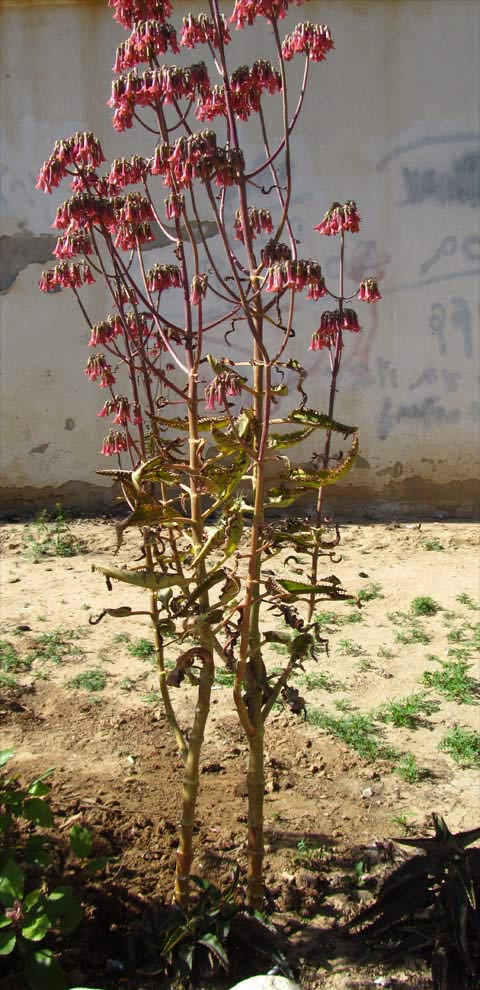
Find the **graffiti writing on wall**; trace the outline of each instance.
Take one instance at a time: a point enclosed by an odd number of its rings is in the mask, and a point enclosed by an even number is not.
[[[405,189],[405,197],[399,205],[406,206],[421,203],[427,200],[437,204],[442,205],[452,202],[478,208],[480,201],[480,150],[465,151],[461,156],[453,158],[450,168],[446,169],[441,169],[433,167],[422,168],[402,167],[402,173]]]

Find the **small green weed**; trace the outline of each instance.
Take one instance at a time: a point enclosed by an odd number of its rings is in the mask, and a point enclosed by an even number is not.
[[[234,673],[224,668],[216,667],[215,670],[215,682],[221,686],[232,687],[234,683],[235,677]]]
[[[13,675],[8,674],[0,672],[0,689],[10,690],[14,688],[18,687],[19,683],[17,678]]]
[[[391,649],[387,648],[380,644],[377,651],[377,656],[380,658],[389,660],[394,659],[396,655]]]
[[[466,728],[456,727],[448,732],[443,738],[440,744],[439,748],[447,752],[456,763],[462,767],[480,767],[480,732]]]
[[[359,656],[365,655],[365,650],[361,646],[361,645],[350,639],[343,639],[339,641],[338,646],[339,650],[342,655],[358,657]]]
[[[456,601],[465,606],[471,610],[480,610],[480,604],[474,601],[469,595],[465,593],[461,593],[456,597]]]
[[[413,599],[410,606],[411,613],[418,616],[431,616],[436,614],[442,607],[429,596],[420,596]]]
[[[36,646],[31,656],[33,660],[38,660],[42,662],[51,662],[55,664],[60,664],[67,658],[78,658],[84,655],[84,651],[79,647],[72,644],[72,640],[77,640],[84,635],[84,630],[80,629],[70,629],[64,630],[60,629],[54,630],[48,633],[43,633],[38,636]]]
[[[64,557],[70,557],[86,552],[86,546],[84,542],[73,534],[59,504],[57,504],[56,514],[52,516],[46,509],[40,512],[33,523],[27,526],[23,538],[23,544],[26,555],[36,562],[45,557],[57,556]]]
[[[150,689],[141,696],[141,700],[146,703],[154,705],[160,704],[162,700],[160,690]]]
[[[339,711],[343,713],[349,713],[352,709],[352,704],[348,698],[341,698],[343,699],[338,699],[333,702],[335,708]]]
[[[477,704],[480,690],[479,682],[469,673],[471,666],[469,662],[462,660],[439,660],[441,670],[426,671],[422,674],[421,682],[429,688],[437,691],[450,701],[470,705]]]
[[[432,699],[427,698],[424,694],[415,693],[407,697],[392,701],[382,706],[377,710],[376,715],[380,721],[391,724],[399,729],[400,727],[414,729],[418,728],[423,723],[423,716],[429,715],[438,710],[440,704]]]
[[[71,688],[77,688],[86,690],[92,692],[97,692],[102,690],[106,687],[107,681],[107,674],[102,668],[91,668],[78,674],[67,682],[67,686]]]
[[[5,640],[0,640],[0,670],[6,674],[13,673],[17,673],[30,670],[34,659],[30,657],[21,657],[13,645],[9,642]]]
[[[321,611],[316,613],[314,617],[315,624],[321,628],[325,629],[325,627],[332,626],[338,626],[340,622],[339,616],[334,612],[330,611]]]
[[[424,550],[429,551],[436,551],[438,552],[446,550],[444,546],[438,539],[426,539],[421,544]]]
[[[432,640],[432,636],[420,627],[418,625],[412,624],[408,629],[397,631],[395,634],[395,641],[402,644],[407,645],[419,644],[426,645]]]
[[[410,617],[407,613],[400,610],[398,610],[391,612],[387,612],[387,618],[395,625],[401,626],[404,625],[410,621]]]
[[[152,641],[145,638],[140,638],[134,641],[129,640],[124,640],[127,644],[127,650],[130,655],[142,660],[155,661],[155,647]]]
[[[358,624],[364,622],[364,617],[360,611],[351,609],[353,610],[342,617],[341,622],[342,625],[351,624]]]
[[[419,783],[425,774],[418,766],[416,758],[413,754],[405,753],[395,768],[395,772],[406,782],[412,784]]]
[[[376,582],[372,582],[360,589],[357,593],[358,600],[362,602],[366,602],[378,599],[383,599],[384,597],[381,588],[381,584]]]
[[[305,866],[311,869],[319,866],[326,861],[328,853],[328,849],[322,844],[305,837],[298,841],[294,858],[294,864],[301,866]]]
[[[334,716],[314,708],[310,708],[307,715],[308,722],[325,730],[330,734],[340,739],[352,748],[363,757],[370,761],[381,759],[391,760],[397,757],[397,753],[393,748],[386,745],[381,738],[379,728],[370,716],[356,712],[342,716]]]
[[[132,691],[135,686],[135,681],[128,677],[126,677],[121,680],[119,684],[119,688],[124,691]]]
[[[308,690],[313,690],[318,689],[330,692],[342,689],[346,686],[342,682],[329,675],[324,672],[318,673],[308,673],[297,676],[298,682]]]
[[[414,819],[410,820],[409,821],[410,817],[407,813],[403,814],[393,815],[391,820],[395,824],[399,825],[403,830],[405,835],[409,835],[413,833],[416,829],[417,825]]]

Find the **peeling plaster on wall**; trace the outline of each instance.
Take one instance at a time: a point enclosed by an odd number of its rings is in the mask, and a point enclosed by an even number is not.
[[[52,253],[57,241],[57,236],[49,234],[34,235],[29,229],[23,227],[13,235],[1,235],[0,240],[0,292],[8,291],[14,283],[20,272],[32,264],[44,264],[52,262]],[[143,251],[157,250],[172,243],[163,232],[159,231],[153,240],[144,246]],[[202,226],[204,237],[208,239],[218,234],[216,224],[212,221],[203,221]],[[198,235],[198,224],[192,222],[192,228]],[[175,235],[174,228],[167,228]]]
[[[33,448],[28,452],[31,454],[44,454],[47,449],[50,445],[51,444],[47,442],[39,445]]]

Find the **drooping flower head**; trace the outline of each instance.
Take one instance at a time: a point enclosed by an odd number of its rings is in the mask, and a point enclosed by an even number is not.
[[[297,54],[304,54],[311,60],[315,62],[324,61],[328,52],[335,48],[328,26],[321,24],[313,24],[309,22],[305,22],[296,26],[293,33],[285,38],[282,45],[282,54],[286,61],[290,60]]]
[[[378,301],[381,297],[378,287],[377,281],[370,277],[363,280],[359,286],[358,295],[359,300],[371,303]]]
[[[322,220],[319,224],[314,227],[319,233],[328,236],[336,235],[344,231],[355,233],[359,231],[361,219],[355,201],[350,200],[343,205],[339,203],[335,202],[330,209],[326,211]]]

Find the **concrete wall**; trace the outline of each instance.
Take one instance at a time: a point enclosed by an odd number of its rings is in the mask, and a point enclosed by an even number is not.
[[[377,273],[384,299],[376,306],[357,306],[365,331],[347,342],[336,416],[361,427],[361,455],[355,468],[330,497],[338,512],[355,504],[364,511],[445,512],[469,516],[479,498],[475,480],[479,433],[478,350],[478,293],[480,265],[479,5],[473,0],[332,0],[292,9],[290,23],[300,20],[328,21],[337,48],[322,66],[313,66],[311,91],[294,140],[295,193],[293,214],[304,257],[317,257],[328,276],[336,277],[337,261],[333,239],[321,238],[311,230],[333,200],[356,199],[364,219],[361,233],[350,239],[347,272],[352,289],[364,275]],[[10,513],[56,501],[93,509],[111,498],[111,486],[93,472],[106,464],[98,453],[103,431],[96,414],[100,406],[98,390],[84,377],[87,331],[69,293],[44,297],[36,287],[55,241],[50,228],[56,203],[67,197],[66,187],[52,199],[34,191],[35,176],[57,137],[90,128],[100,136],[107,158],[150,149],[143,133],[114,134],[107,106],[115,46],[126,36],[103,4],[39,2],[1,2],[2,155],[1,200],[3,219],[1,247],[2,445],[1,505]],[[309,368],[316,405],[325,407],[327,376],[325,356],[306,351],[312,325],[312,311],[300,318],[297,337],[305,330],[305,346],[298,356]],[[237,32],[238,64],[266,55],[264,32]],[[89,301],[98,318],[109,309],[98,286]],[[245,131],[248,155],[258,157],[258,150]],[[152,260],[169,260],[164,250],[152,253]],[[292,64],[293,80],[299,81],[300,65]],[[315,443],[300,451],[306,461]]]

